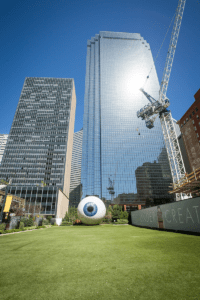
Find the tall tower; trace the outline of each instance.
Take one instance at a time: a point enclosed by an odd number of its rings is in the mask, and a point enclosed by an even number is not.
[[[12,184],[9,188],[9,192],[26,199],[26,203],[37,204],[43,206],[43,213],[50,214],[56,214],[57,203],[60,208],[61,206],[58,201],[60,190],[64,193],[61,198],[65,196],[69,197],[70,179],[72,150],[75,115],[76,101],[75,88],[73,79],[28,77],[25,80],[10,132],[5,151],[0,168],[0,178],[8,181],[12,178]],[[60,217],[63,214],[59,212]]]
[[[69,196],[70,202],[69,201],[70,206],[75,206],[77,207],[81,199],[81,172],[82,152],[82,144],[83,132],[83,128],[79,131],[74,133],[73,140],[72,160],[71,168],[70,185],[70,192]]]
[[[159,83],[155,68],[153,59],[149,44],[137,33],[101,32],[87,42],[87,53],[84,109],[83,134],[82,173],[81,179],[82,181],[83,198],[87,195],[96,195],[107,200],[111,200],[108,187],[109,185],[109,177],[112,182],[115,194],[114,201],[119,204],[118,195],[125,194],[127,200],[129,193],[135,204],[148,199],[140,199],[137,189],[137,182],[145,186],[146,179],[135,170],[149,162],[149,168],[153,167],[151,174],[151,182],[154,188],[150,190],[157,193],[150,192],[145,198],[158,199],[162,199],[164,195],[170,202],[172,198],[168,194],[166,188],[166,180],[168,184],[172,180],[161,127],[159,120],[155,120],[155,127],[150,130],[145,127],[145,123],[141,120],[137,118],[136,112],[143,106],[148,104],[148,100],[139,89],[145,85],[145,90],[156,99],[158,99],[159,93]],[[157,169],[159,173],[162,168],[163,179],[157,183],[158,174],[155,173]],[[150,70],[151,70],[150,79],[146,80]],[[156,168],[154,164],[161,165]]]
[[[0,165],[3,157],[3,156],[7,141],[8,137],[8,134],[0,134]]]

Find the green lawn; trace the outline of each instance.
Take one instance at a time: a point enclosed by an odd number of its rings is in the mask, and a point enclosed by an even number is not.
[[[131,226],[101,225],[103,226],[87,226],[55,227],[51,228],[0,236],[0,299],[10,299],[15,300],[20,299],[47,299],[58,300],[65,299],[69,300],[78,299],[82,300],[99,299],[150,299],[154,300],[189,299],[200,299],[200,237],[188,235],[138,228]]]

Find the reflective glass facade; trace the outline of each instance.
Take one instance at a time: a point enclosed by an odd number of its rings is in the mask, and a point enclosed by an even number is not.
[[[86,75],[85,88],[83,135],[82,174],[81,176],[83,197],[87,195],[96,195],[107,200],[112,200],[109,188],[109,177],[112,182],[114,190],[114,202],[121,203],[123,198],[127,203],[139,203],[147,200],[164,199],[172,200],[168,193],[168,187],[172,179],[159,118],[155,122],[155,127],[151,129],[146,128],[145,122],[137,118],[136,112],[149,102],[138,88],[144,87],[145,91],[158,100],[159,94],[159,84],[149,44],[142,38],[140,34],[108,32],[101,32],[88,42],[87,47]],[[150,69],[150,76],[147,80]]]
[[[22,198],[26,197],[27,203],[35,204],[39,203],[43,208],[46,207],[43,211],[47,213],[51,212],[55,212],[55,198],[60,188],[69,198],[70,176],[74,126],[76,102],[75,88],[73,79],[59,78],[27,77],[25,80],[18,104],[6,146],[0,169],[0,178],[8,181],[12,178],[12,184],[11,193],[18,193]],[[46,186],[41,197],[38,193],[43,185]]]
[[[79,131],[74,133],[73,140],[72,160],[71,169],[70,184],[69,205],[77,207],[80,201],[81,197],[81,172],[82,152],[82,144],[83,132],[83,128]]]
[[[57,200],[58,194],[58,188],[56,187],[44,187],[28,186],[30,187],[25,186],[21,187],[22,186],[15,187],[17,186],[11,186],[6,189],[9,191],[7,192],[22,198],[26,200],[26,207],[27,211],[25,212],[29,213],[32,211],[30,206],[34,206],[36,205],[41,208],[40,209],[40,213],[54,215],[56,211]]]

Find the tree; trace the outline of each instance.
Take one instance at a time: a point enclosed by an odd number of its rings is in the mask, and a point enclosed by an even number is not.
[[[115,220],[120,219],[120,215],[122,211],[122,207],[118,205],[114,205],[113,208],[112,219]]]
[[[67,222],[72,222],[76,220],[77,218],[78,220],[77,208],[74,206],[70,206],[68,210],[68,212],[66,212],[66,214],[64,218],[64,220],[69,221]]]
[[[105,214],[104,220],[105,218],[108,223],[112,220],[112,212],[111,211],[107,209],[106,212],[106,216]]]
[[[121,211],[120,215],[120,219],[128,219],[129,214],[128,213],[127,211]]]

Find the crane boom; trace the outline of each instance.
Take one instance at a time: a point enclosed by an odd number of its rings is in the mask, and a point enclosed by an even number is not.
[[[170,76],[173,62],[174,57],[178,39],[179,34],[182,20],[184,10],[185,6],[186,0],[179,0],[177,8],[176,13],[174,24],[171,36],[171,38],[168,50],[167,57],[164,70],[162,79],[160,87],[159,100],[159,102],[163,103],[166,98],[166,94],[168,86]]]

